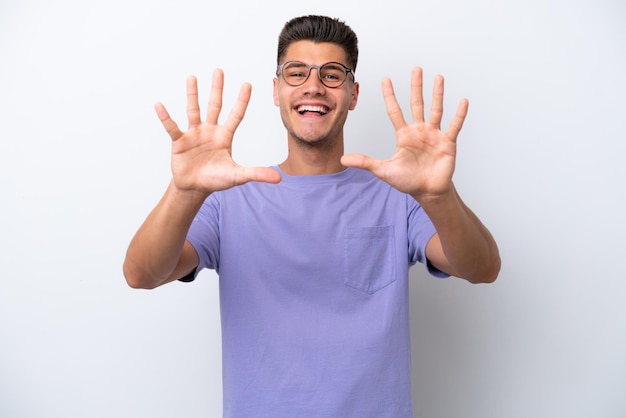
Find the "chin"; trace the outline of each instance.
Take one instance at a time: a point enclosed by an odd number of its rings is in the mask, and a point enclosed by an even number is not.
[[[300,135],[292,135],[294,142],[300,145],[309,147],[314,148],[323,148],[328,147],[334,142],[328,136]]]

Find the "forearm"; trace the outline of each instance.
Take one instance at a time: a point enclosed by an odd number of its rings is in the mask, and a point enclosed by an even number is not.
[[[129,285],[136,288],[153,288],[177,278],[175,269],[179,266],[187,233],[194,218],[206,197],[201,194],[181,191],[172,184],[170,184],[161,200],[148,216],[131,241],[127,251],[123,267],[125,277]],[[188,264],[190,260],[181,260]]]
[[[453,187],[449,193],[444,196],[428,200],[423,199],[420,203],[434,224],[440,243],[443,257],[437,260],[432,260],[436,266],[455,276],[463,278],[473,283],[486,283],[493,282],[498,276],[501,262],[497,245],[490,232],[473,212],[467,207]],[[439,267],[437,263],[444,264]]]

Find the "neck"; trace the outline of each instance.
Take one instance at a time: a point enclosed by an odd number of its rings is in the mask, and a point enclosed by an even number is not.
[[[288,157],[280,166],[281,170],[287,174],[295,176],[306,175],[313,175],[332,174],[342,171],[346,168],[341,164],[340,160],[343,153],[343,144],[339,147],[333,147],[333,149],[321,149],[310,147],[305,147],[294,145],[290,143],[289,148]]]

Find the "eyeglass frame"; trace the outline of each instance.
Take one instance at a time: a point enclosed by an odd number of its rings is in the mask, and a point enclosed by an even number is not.
[[[353,82],[355,81],[354,69],[350,68],[339,62],[327,62],[323,64],[319,65],[310,65],[302,61],[298,60],[289,60],[277,66],[277,70],[276,75],[282,77],[286,84],[293,87],[298,87],[304,85],[310,76],[311,72],[311,69],[315,68],[317,71],[317,76],[319,80],[325,87],[330,88],[338,88],[344,85],[348,78],[348,74],[352,74]],[[346,77],[344,79],[339,85],[335,86],[328,86],[322,78],[320,73],[321,68],[329,64],[336,64],[340,66],[344,69]],[[307,67],[307,74],[302,83],[295,85],[291,84],[285,79],[284,74],[282,70],[285,65],[290,63],[301,63]]]

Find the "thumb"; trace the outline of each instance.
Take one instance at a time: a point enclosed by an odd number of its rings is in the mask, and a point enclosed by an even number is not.
[[[350,154],[346,154],[341,157],[341,164],[347,167],[352,167],[364,169],[373,172],[380,166],[381,162],[363,154],[351,153]]]
[[[243,182],[254,181],[270,183],[279,183],[281,180],[281,176],[278,171],[275,170],[268,167],[240,167],[241,172],[240,177],[240,181]]]

